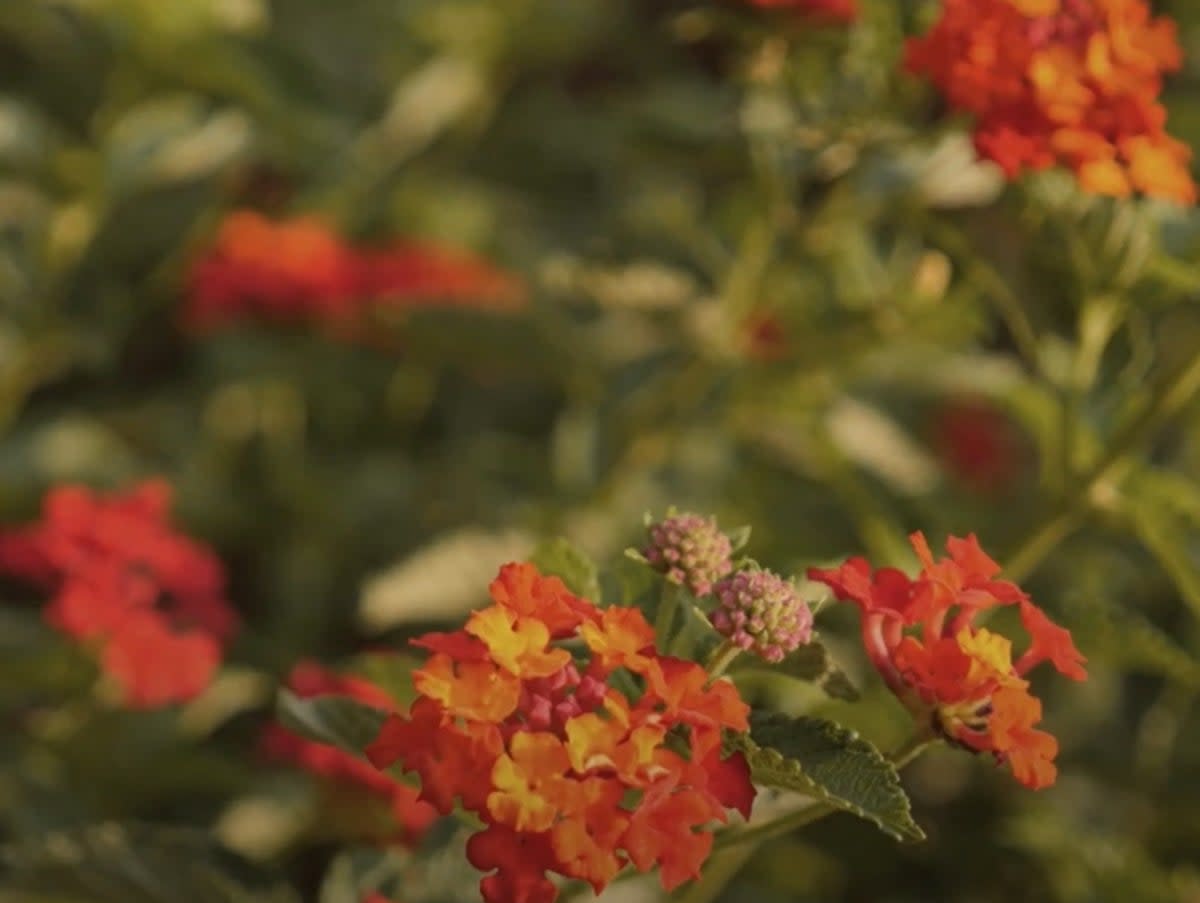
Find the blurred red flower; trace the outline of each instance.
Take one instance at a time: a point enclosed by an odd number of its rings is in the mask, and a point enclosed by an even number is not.
[[[1000,411],[985,400],[962,398],[947,402],[934,412],[931,433],[932,445],[943,466],[952,477],[973,491],[987,494],[1000,493],[1012,488],[1019,478],[1024,464],[1024,446],[1015,425]]]
[[[79,485],[53,488],[44,499],[41,521],[0,534],[0,572],[28,581],[52,594],[44,616],[52,626],[83,644],[97,648],[102,669],[120,687],[125,705],[146,709],[189,699],[206,688],[220,663],[223,649],[238,627],[238,618],[224,597],[225,575],[221,563],[207,547],[173,530],[168,518],[171,490],[164,481],[144,482],[126,493],[103,496]]]
[[[255,211],[233,211],[221,224],[213,241],[193,262],[187,280],[187,297],[182,316],[187,327],[206,331],[246,317],[277,322],[312,322],[339,325],[352,324],[374,307],[414,307],[432,305],[457,305],[499,310],[520,309],[527,297],[521,280],[466,252],[426,243],[398,242],[383,248],[361,249],[348,244],[328,225],[312,216],[273,222]]]

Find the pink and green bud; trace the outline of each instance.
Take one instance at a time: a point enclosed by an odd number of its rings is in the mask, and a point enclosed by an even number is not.
[[[712,590],[713,584],[731,572],[733,547],[730,538],[719,529],[714,518],[691,513],[673,515],[648,527],[648,542],[641,553],[655,569],[664,574],[669,581],[685,587],[696,597],[707,596]]]
[[[810,608],[800,597],[791,582],[768,570],[742,570],[718,582],[713,588],[719,605],[710,618],[715,629],[737,647],[772,663],[778,663],[798,647],[810,641],[812,634],[813,616]]]

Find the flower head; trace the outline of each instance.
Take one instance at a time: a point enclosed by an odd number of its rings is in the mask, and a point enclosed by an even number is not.
[[[1043,169],[1057,164],[1071,167],[1086,191],[1123,197],[1138,192],[1192,204],[1197,194],[1188,170],[1189,148],[1165,133],[1166,112],[1158,100],[1164,73],[1178,69],[1182,61],[1172,20],[1152,17],[1146,0],[944,0],[940,17],[929,33],[908,43],[907,68],[932,80],[954,110],[975,116],[975,145],[982,156],[997,163],[1011,179],[1026,169]]]
[[[686,587],[697,597],[710,594],[714,582],[728,574],[732,569],[732,544],[728,536],[717,528],[716,519],[692,513],[674,514],[648,527],[648,540],[641,552],[647,561],[670,581]]]
[[[417,842],[438,814],[432,805],[418,799],[418,792],[375,768],[359,757],[332,746],[305,739],[279,724],[270,724],[264,731],[261,742],[263,752],[271,758],[293,763],[325,781],[330,787],[383,803],[389,810],[394,829],[382,839],[410,843]],[[312,698],[329,695],[346,697],[378,708],[391,709],[396,703],[388,693],[365,679],[336,673],[315,662],[303,660],[293,668],[286,681],[287,688],[301,698]]]
[[[811,609],[799,596],[790,582],[767,570],[742,570],[718,582],[713,590],[719,605],[711,617],[714,628],[741,649],[773,663],[779,663],[788,654],[811,639],[813,619]]]
[[[424,636],[415,642],[433,653],[413,679],[420,694],[406,715],[391,715],[366,754],[379,768],[397,762],[421,778],[421,798],[445,813],[457,802],[480,817],[486,826],[467,843],[468,860],[485,873],[480,886],[487,903],[551,903],[558,893],[547,872],[587,881],[598,893],[629,860],[642,871],[659,865],[664,886],[670,887],[697,874],[712,845],[709,823],[724,821],[729,806],[747,813],[754,793],[744,756],[720,757],[721,729],[746,730],[748,710],[730,682],[710,682],[700,665],[658,655],[653,631],[637,609],[600,608],[570,593],[558,578],[542,576],[532,564],[507,564],[491,586],[493,605],[471,615],[464,631]],[[632,698],[608,683],[619,670],[642,687]],[[581,640],[591,658],[577,661],[559,641]]]
[[[100,666],[121,692],[124,703],[134,708],[148,708],[190,699],[207,687],[239,622],[224,595],[225,575],[220,561],[207,547],[175,531],[169,522],[170,488],[166,483],[152,479],[127,492],[104,496],[80,486],[59,486],[45,496],[41,521],[0,535],[0,572],[28,581],[51,594],[43,616],[55,629],[98,651]]]
[[[872,572],[865,559],[855,558],[832,570],[810,569],[809,578],[829,585],[837,598],[857,604],[862,612],[861,631],[868,654],[891,689],[912,712],[948,740],[973,751],[990,752],[998,762],[1007,764],[1017,780],[1035,790],[1054,783],[1057,743],[1052,736],[1033,727],[1041,720],[1041,703],[1029,693],[1028,672],[1048,660],[1060,674],[1076,680],[1085,679],[1084,658],[1075,647],[1068,632],[1051,621],[1015,584],[998,578],[999,567],[982,549],[974,536],[947,539],[948,559],[935,560],[921,532],[909,537],[923,567],[913,580],[894,568]],[[1017,605],[1031,643],[1014,663],[1011,641],[973,623],[981,611],[1003,605]]]
[[[253,211],[234,211],[223,221],[213,242],[192,264],[184,319],[192,328],[211,329],[246,317],[277,322],[317,322],[346,328],[375,307],[418,307],[430,305],[472,306],[512,311],[525,305],[526,291],[519,279],[466,252],[426,243],[403,241],[379,248],[358,248],[345,241],[330,225],[315,217],[299,217],[275,222]]]

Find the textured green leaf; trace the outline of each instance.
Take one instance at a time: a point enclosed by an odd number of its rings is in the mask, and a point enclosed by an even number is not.
[[[290,730],[307,738],[358,754],[376,738],[388,712],[345,697],[331,695],[303,699],[286,690],[280,690],[277,706],[277,713],[282,724]]]
[[[852,731],[824,719],[753,712],[749,735],[735,735],[729,745],[746,753],[755,784],[804,793],[875,823],[884,832],[900,840],[920,840],[925,835],[912,818],[910,803],[900,783],[896,769],[874,746]]]
[[[572,592],[595,602],[599,602],[600,590],[597,567],[590,557],[567,539],[560,537],[541,542],[532,553],[531,560],[542,573],[560,577]]]
[[[291,889],[252,870],[246,863],[216,845],[205,831],[154,826],[107,823],[71,832],[57,832],[31,842],[8,846],[0,850],[5,889],[83,903],[210,903],[296,903],[298,897]]]
[[[758,660],[740,659],[731,674],[735,677],[739,674],[776,675],[813,683],[832,698],[855,702],[861,694],[833,659],[827,648],[818,641],[814,640],[796,650],[777,665],[768,665]]]

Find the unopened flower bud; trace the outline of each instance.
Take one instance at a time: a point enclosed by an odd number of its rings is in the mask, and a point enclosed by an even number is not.
[[[715,518],[690,513],[671,516],[660,522],[650,525],[648,529],[649,540],[642,553],[652,566],[666,576],[669,581],[684,586],[697,598],[711,593],[713,583],[732,571],[732,544],[728,536],[718,529]]]
[[[791,652],[811,639],[813,618],[810,608],[798,595],[794,586],[776,574],[766,570],[743,570],[727,577],[713,586],[719,605],[711,617],[714,628],[738,647],[771,663],[778,663]]]

